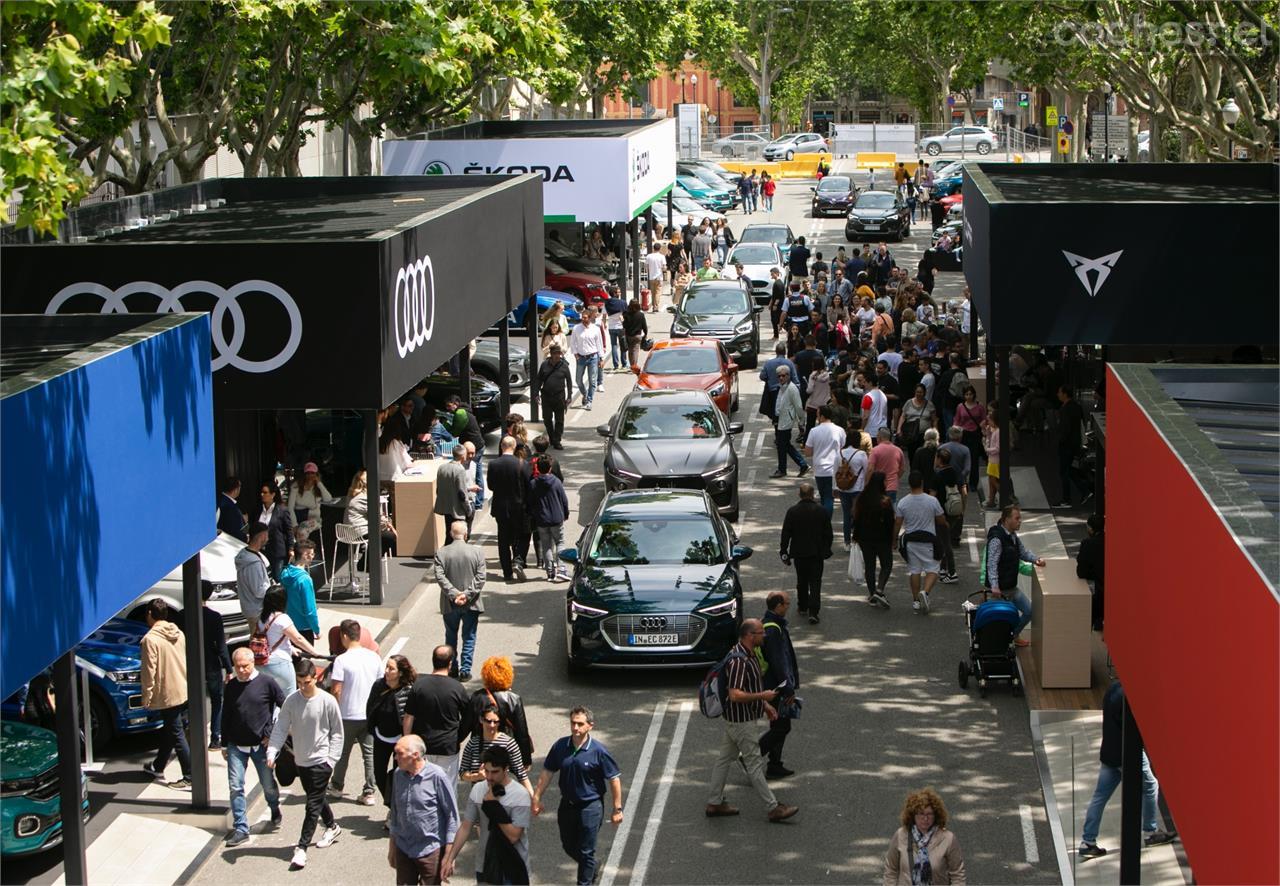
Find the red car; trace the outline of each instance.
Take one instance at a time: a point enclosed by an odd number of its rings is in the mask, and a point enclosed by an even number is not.
[[[548,288],[577,295],[588,307],[603,303],[608,297],[605,278],[587,273],[570,271],[547,257],[544,261],[545,269],[545,283]]]
[[[703,338],[683,338],[656,342],[649,352],[643,368],[632,367],[638,376],[637,387],[642,389],[704,390],[726,416],[738,408],[738,365],[732,361],[724,345],[715,339]]]

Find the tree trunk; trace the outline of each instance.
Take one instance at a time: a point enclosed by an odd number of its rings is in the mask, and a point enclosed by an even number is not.
[[[350,127],[351,152],[354,156],[355,166],[355,174],[361,176],[371,176],[373,172],[372,147],[373,138],[361,127]]]

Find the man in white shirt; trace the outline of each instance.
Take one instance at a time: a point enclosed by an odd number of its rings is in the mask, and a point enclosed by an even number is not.
[[[859,384],[865,392],[861,405],[863,429],[875,439],[880,429],[888,426],[888,401],[886,396],[880,389],[876,374],[858,373]]]
[[[804,449],[804,454],[812,460],[815,483],[819,493],[821,503],[829,515],[833,515],[834,505],[834,476],[841,449],[845,446],[846,438],[845,430],[832,421],[834,410],[830,404],[825,404],[818,409],[817,425],[809,432]]]
[[[583,311],[581,322],[575,326],[570,336],[570,347],[575,359],[577,384],[583,395],[582,405],[584,409],[590,410],[596,387],[596,372],[604,344],[594,308],[588,308]]]
[[[361,626],[357,620],[348,619],[341,622],[339,630],[345,652],[335,658],[331,669],[332,693],[337,700],[343,725],[343,747],[333,770],[328,789],[329,796],[338,797],[342,795],[351,746],[358,741],[364,765],[364,783],[358,802],[367,806],[374,805],[374,793],[376,785],[373,738],[367,723],[366,706],[372,686],[382,676],[383,666],[378,654],[360,644]]]
[[[650,313],[658,312],[663,287],[663,277],[667,262],[665,247],[656,243],[653,251],[646,256],[646,268],[650,293]]]

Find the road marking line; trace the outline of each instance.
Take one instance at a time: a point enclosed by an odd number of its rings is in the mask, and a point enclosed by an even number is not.
[[[980,564],[980,546],[978,538],[978,530],[974,527],[970,527],[967,531],[971,560],[974,564]]]
[[[766,434],[762,431],[757,437],[755,446],[754,455],[758,456],[762,455],[765,441]]]
[[[656,705],[635,772],[626,799],[632,809],[638,810],[647,774],[668,705],[668,701],[663,700]],[[600,886],[612,886],[617,873],[617,868],[623,857],[634,817],[625,815],[620,831],[615,834],[608,858],[600,882]]]
[[[746,431],[738,437],[738,438],[735,442],[735,449],[745,452],[749,449],[752,435],[752,432]]]
[[[391,657],[401,652],[401,651],[407,643],[409,638],[405,635],[397,639],[383,660],[384,666]]]
[[[643,886],[658,833],[674,779],[693,706],[692,701],[684,701],[681,705],[680,714],[669,750],[663,773],[645,829],[644,835],[630,881],[631,886]]]
[[[1034,826],[1031,807],[1027,805],[1020,805],[1019,810],[1020,814],[1026,861],[1030,864],[1038,864],[1040,859],[1034,831]]]

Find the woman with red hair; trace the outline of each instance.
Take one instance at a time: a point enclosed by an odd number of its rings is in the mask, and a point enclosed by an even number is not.
[[[529,732],[523,703],[519,695],[511,689],[514,681],[514,670],[509,659],[503,656],[492,656],[485,660],[481,668],[482,687],[473,693],[462,726],[463,733],[459,741],[463,745],[472,734],[483,734],[480,719],[485,706],[491,704],[498,708],[501,732],[514,738],[521,752],[523,764],[526,770],[531,767],[534,748]]]

